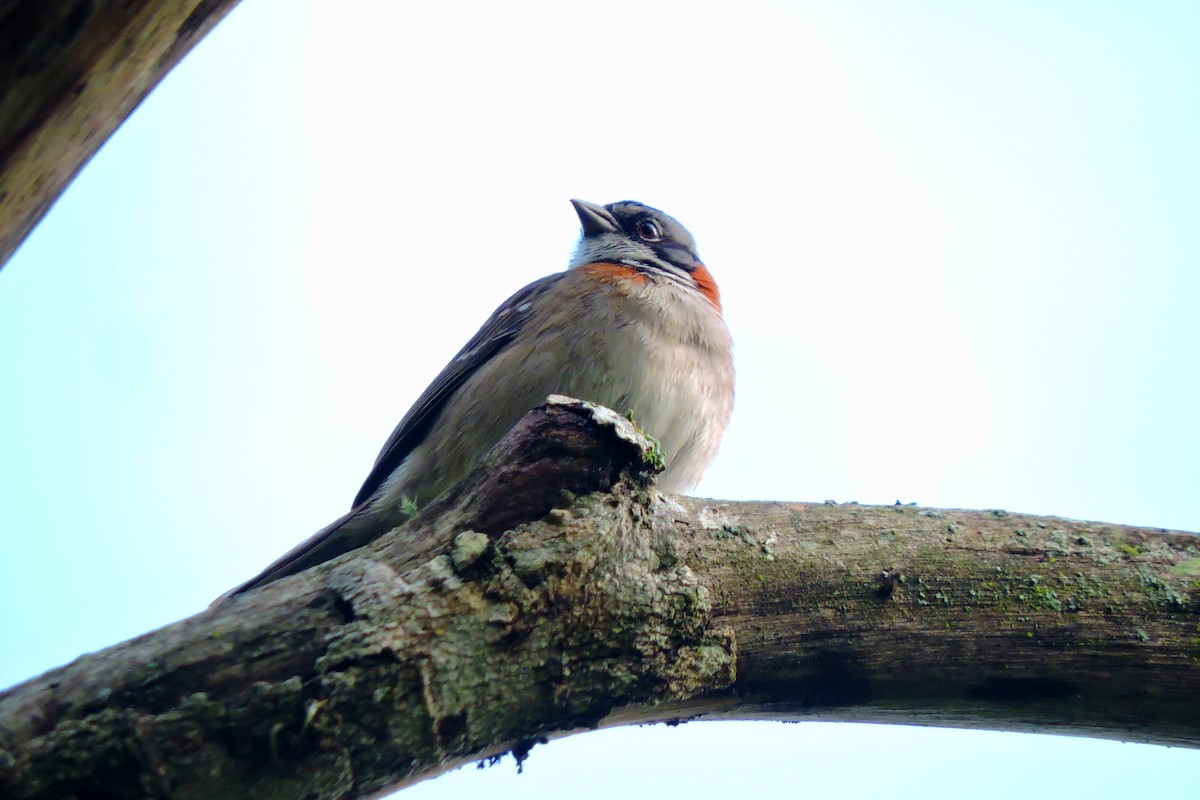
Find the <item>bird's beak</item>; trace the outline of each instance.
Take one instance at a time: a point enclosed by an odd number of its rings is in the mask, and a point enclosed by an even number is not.
[[[584,238],[616,231],[620,228],[612,214],[603,206],[572,198],[571,202],[579,216]]]

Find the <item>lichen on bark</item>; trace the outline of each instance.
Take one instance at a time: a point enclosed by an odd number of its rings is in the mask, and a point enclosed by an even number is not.
[[[427,749],[412,764],[469,759],[492,753],[498,741],[510,744],[596,725],[616,708],[665,698],[680,700],[732,684],[734,663],[732,637],[710,631],[711,606],[706,589],[686,565],[664,562],[655,549],[671,549],[653,525],[649,493],[626,482],[609,494],[585,497],[539,521],[523,524],[495,539],[474,559],[456,565],[454,558],[440,554],[403,577],[379,561],[357,559],[332,571],[327,584],[349,620],[328,641],[327,653],[317,661],[325,704],[314,718],[313,727],[322,731],[321,717],[332,721],[327,732],[342,742],[359,742],[365,750],[395,750],[380,762],[401,756],[404,748]],[[406,720],[407,728],[376,735],[382,721],[351,719],[363,706],[386,707],[383,717]],[[357,775],[363,775],[361,758],[355,758]]]

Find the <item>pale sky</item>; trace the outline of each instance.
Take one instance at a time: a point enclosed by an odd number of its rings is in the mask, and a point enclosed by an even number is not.
[[[1199,531],[1200,445],[1200,4],[899,2],[426,4],[244,0],[150,97],[93,160],[0,274],[0,521],[9,549],[0,569],[0,687],[191,614],[345,510],[395,421],[501,300],[532,279],[564,267],[579,230],[567,198],[640,200],[668,211],[689,227],[720,286],[736,347],[737,407],[722,450],[697,494],[727,499],[850,501],[989,508]],[[818,797],[1191,797],[1200,765],[1197,751],[1040,736],[870,726],[719,723],[603,731],[536,748],[519,779],[511,765],[459,771],[411,789],[405,797],[536,797],[674,794],[706,799],[748,789]]]

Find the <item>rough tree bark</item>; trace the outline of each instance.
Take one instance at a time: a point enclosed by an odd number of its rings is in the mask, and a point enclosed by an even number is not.
[[[224,16],[237,0],[179,0],[164,3],[147,0],[0,0],[0,264],[1,268],[81,168],[167,72]]]
[[[1055,732],[1194,746],[1200,743],[1200,590],[1200,549],[1194,535],[1003,513],[800,503],[727,503],[659,495],[652,483],[654,452],[625,419],[564,398],[530,413],[464,484],[374,545],[0,693],[0,795],[7,797],[125,797],[364,797],[510,750],[520,757],[542,739],[605,725],[698,718],[865,720]]]

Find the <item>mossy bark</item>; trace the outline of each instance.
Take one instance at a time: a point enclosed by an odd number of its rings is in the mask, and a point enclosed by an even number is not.
[[[0,694],[0,795],[7,797],[367,797],[509,749],[522,756],[539,740],[604,725],[693,718],[850,719],[1061,732],[1189,745],[1200,743],[1199,548],[1193,535],[984,512],[773,503],[726,503],[661,496],[650,484],[647,447],[623,419],[585,405],[560,399],[525,418],[475,475],[415,519],[370,547],[62,668]]]
[[[12,0],[0,3],[0,268],[8,259],[81,168],[168,71],[221,19],[237,0],[180,0],[165,3],[148,0]]]
[[[724,504],[684,499],[691,525],[677,540],[677,551],[711,591],[714,624],[732,628],[738,646],[737,679],[725,713],[711,695],[704,709],[707,714],[877,721],[1035,731],[1197,746],[1200,734],[1200,539],[1192,534],[984,511],[943,511],[904,506],[881,507],[754,503]]]

